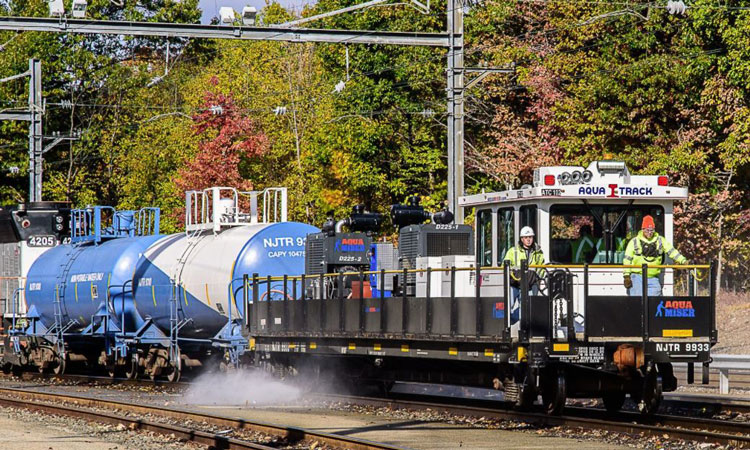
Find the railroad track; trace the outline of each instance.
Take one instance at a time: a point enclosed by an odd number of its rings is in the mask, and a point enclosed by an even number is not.
[[[401,447],[351,437],[313,431],[295,427],[287,427],[268,423],[251,421],[158,406],[139,405],[96,398],[58,394],[11,388],[0,388],[0,406],[20,408],[51,414],[76,417],[95,422],[111,424],[122,424],[133,430],[142,430],[167,435],[173,435],[177,438],[193,442],[217,449],[246,449],[277,450],[285,447],[276,443],[271,446],[247,440],[227,436],[225,432],[213,433],[159,421],[145,420],[144,415],[171,419],[175,421],[209,425],[235,431],[242,430],[259,433],[281,439],[281,443],[290,446],[316,442],[336,448],[359,450],[399,450]]]
[[[525,422],[541,427],[561,426],[653,436],[669,435],[671,439],[680,439],[741,447],[750,447],[750,423],[674,415],[657,415],[649,418],[635,412],[623,412],[613,416],[601,409],[577,407],[566,407],[564,416],[555,417],[540,413],[515,411],[507,408],[502,402],[485,400],[419,395],[403,395],[392,398],[360,397],[326,394],[317,396],[322,400],[367,406],[439,411],[454,415],[482,417]],[[713,396],[682,394],[667,394],[664,404],[674,408],[688,408],[693,411],[704,409],[706,416],[728,411],[750,412],[750,402]],[[134,381],[82,375],[65,375],[64,379],[101,384],[154,385],[153,381]],[[189,387],[189,381],[177,384],[164,382],[163,386]],[[39,379],[40,375],[32,374],[29,379]]]
[[[449,414],[465,416],[472,416],[525,422],[541,427],[554,427],[558,426],[576,428],[590,429],[648,436],[661,436],[668,435],[670,439],[704,442],[746,448],[750,448],[750,422],[737,422],[722,420],[678,416],[658,415],[646,418],[639,413],[622,412],[615,415],[608,414],[605,410],[577,407],[566,407],[564,416],[550,416],[544,413],[515,411],[510,409],[503,409],[428,402],[409,399],[386,399],[340,396],[339,401],[369,406],[421,410],[442,411]],[[335,395],[325,395],[327,399],[335,398]]]

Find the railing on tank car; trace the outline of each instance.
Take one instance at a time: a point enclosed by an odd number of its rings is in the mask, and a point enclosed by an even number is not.
[[[88,208],[71,210],[71,221],[70,226],[72,243],[94,242],[98,243],[105,239],[153,235],[159,234],[160,228],[160,209],[153,207],[143,208],[137,211],[127,210],[120,210],[107,206],[93,206]]]
[[[501,267],[438,268],[368,271],[312,275],[264,277],[245,275],[243,284],[233,292],[232,298],[245,298],[245,324],[251,331],[286,332],[338,332],[424,334],[438,333],[449,336],[470,335],[476,337],[491,337],[505,340],[510,337],[510,269],[507,264]],[[565,328],[564,340],[589,340],[590,325],[588,308],[590,299],[600,305],[614,296],[589,295],[591,272],[612,271],[621,275],[625,268],[647,270],[640,266],[608,265],[551,265],[530,266],[522,271],[521,285],[526,285],[527,270],[545,270],[549,276],[555,271],[579,270],[582,279],[573,276],[575,288],[582,291],[582,312],[574,303],[574,294],[565,298],[568,313],[565,323],[558,324],[553,320],[554,306],[549,290],[543,295],[530,296],[528,291],[521,289],[521,305],[518,341],[526,342],[532,337],[530,331],[539,325],[532,323],[532,318],[544,317],[544,339],[550,341],[560,340],[557,330],[558,325]],[[681,271],[684,275],[671,288],[678,288],[684,298],[705,297],[707,303],[701,307],[709,314],[710,331],[715,330],[715,298],[713,290],[713,265],[665,265],[658,268]],[[381,289],[378,296],[368,297],[366,293],[366,282],[371,275],[379,278],[379,286],[384,286],[386,276],[398,276],[398,280],[405,280],[410,273],[426,275],[422,299],[425,303],[424,308],[418,309],[423,327],[419,329],[410,328],[410,315],[416,311],[408,302],[416,297],[407,295],[402,285],[397,295],[387,296]],[[628,319],[630,324],[636,323],[639,331],[632,339],[647,342],[651,336],[649,322],[654,306],[645,290],[640,295],[619,299],[639,311],[638,320]],[[434,298],[444,298],[448,303],[449,328],[433,330],[435,307],[430,301]],[[449,279],[449,292],[438,297],[433,297],[434,275],[440,273]],[[475,280],[471,297],[457,285],[456,279],[465,271]],[[396,314],[400,319],[400,328],[389,328],[388,314],[394,312],[389,302],[398,304]],[[502,326],[487,333],[487,317],[502,318]],[[334,289],[333,286],[344,286],[346,277],[350,278],[352,289],[346,297],[343,289]],[[379,313],[380,321],[374,325],[367,318],[368,311]],[[343,301],[357,304],[358,314],[351,315]],[[470,316],[469,311],[473,312],[474,327],[467,326],[464,314]],[[583,317],[582,330],[578,331],[575,323],[576,313]],[[610,320],[619,312],[609,311],[601,320]],[[317,302],[313,312],[307,304],[308,299]],[[484,286],[495,275],[495,286]],[[532,308],[534,301],[545,310]],[[699,286],[698,281],[707,281],[706,286]],[[670,299],[677,296],[671,295],[659,298]],[[609,336],[590,336],[595,339]],[[290,310],[296,311],[290,318]],[[334,309],[333,318],[329,310]]]
[[[217,233],[224,227],[252,224],[263,224],[287,221],[287,189],[282,187],[273,187],[258,191],[242,191],[229,187],[213,187],[203,190],[186,191],[185,212],[186,233],[199,232],[203,230],[212,230]]]

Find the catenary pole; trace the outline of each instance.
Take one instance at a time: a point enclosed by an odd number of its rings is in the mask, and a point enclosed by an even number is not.
[[[463,223],[463,211],[458,205],[458,198],[464,194],[464,67],[463,10],[459,0],[447,0],[447,33],[399,32],[363,30],[304,29],[280,27],[221,26],[215,25],[158,23],[56,18],[16,17],[0,17],[0,30],[33,31],[67,33],[178,37],[190,38],[233,39],[298,42],[319,42],[349,44],[373,44],[440,47],[448,48],[447,62],[448,132],[447,140],[448,154],[448,208],[455,213],[456,223]],[[30,135],[30,148],[33,138],[33,155],[30,149],[31,164],[38,167],[33,172],[34,182],[32,192],[36,192],[37,183],[41,190],[41,100],[40,96],[38,109],[34,108],[39,118],[38,124],[32,120],[32,127],[35,131]],[[41,199],[41,191],[38,196],[31,197]]]
[[[29,70],[20,74],[0,79],[0,83],[29,76],[29,82],[28,109],[22,110],[12,110],[0,112],[0,120],[29,121],[29,146],[28,150],[29,156],[29,202],[42,201],[42,125],[43,107],[41,81],[41,62],[36,59],[29,59]]]
[[[455,223],[463,223],[464,215],[463,210],[458,203],[458,198],[464,194],[464,98],[463,94],[464,84],[464,53],[463,24],[463,8],[459,0],[447,0],[447,31],[449,39],[449,45],[447,57],[447,86],[448,102],[447,107],[448,115],[447,119],[448,133],[447,139],[448,151],[448,208],[455,214]]]
[[[29,83],[29,110],[31,119],[29,129],[29,158],[30,162],[29,175],[30,182],[29,191],[30,202],[37,202],[42,201],[42,174],[43,170],[42,157],[42,142],[43,138],[42,121],[43,114],[42,91],[41,60],[31,59],[29,63],[30,78]]]

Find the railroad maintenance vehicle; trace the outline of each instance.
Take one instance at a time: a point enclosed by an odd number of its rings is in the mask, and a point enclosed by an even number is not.
[[[450,211],[426,212],[415,198],[390,208],[390,221],[399,235],[396,243],[377,238],[385,218],[358,205],[346,219],[329,218],[322,228],[286,221],[287,190],[274,187],[261,192],[241,192],[227,187],[187,192],[185,233],[160,235],[157,210],[119,211],[100,206],[70,211],[70,243],[51,247],[31,264],[15,297],[19,312],[5,331],[3,369],[64,372],[69,364],[106,369],[112,375],[165,377],[175,381],[187,368],[252,366],[311,381],[337,376],[353,385],[376,383],[385,389],[399,380],[501,389],[506,400],[526,409],[539,397],[548,413],[560,413],[568,397],[600,397],[609,411],[619,410],[628,394],[645,414],[656,412],[663,393],[677,389],[673,363],[686,363],[689,384],[698,364],[707,383],[711,347],[716,343],[714,266],[697,262],[680,266],[666,258],[660,267],[661,296],[649,295],[647,289],[629,296],[622,279],[626,269],[648,275],[646,267],[623,266],[625,247],[640,229],[644,216],[653,217],[657,233],[672,242],[674,202],[687,200],[688,189],[669,185],[667,176],[635,175],[620,161],[596,161],[587,167],[561,166],[536,168],[533,184],[516,189],[461,197],[460,206],[473,210],[473,225],[453,224]],[[516,267],[504,261],[525,226],[533,229],[546,263]],[[523,287],[514,299],[512,285]]]

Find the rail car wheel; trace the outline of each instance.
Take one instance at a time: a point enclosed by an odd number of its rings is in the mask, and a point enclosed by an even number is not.
[[[137,354],[133,354],[130,359],[126,364],[125,373],[124,372],[125,377],[129,380],[136,380],[139,375],[139,362]]]
[[[507,401],[512,402],[515,409],[523,411],[531,408],[536,400],[537,394],[535,387],[528,384],[524,381],[518,383],[511,380],[507,380],[503,383],[505,387],[505,397]]]
[[[53,368],[53,373],[56,375],[62,375],[65,373],[66,367],[66,359],[63,355],[63,357],[58,356],[56,359],[56,362]]]
[[[179,367],[175,366],[172,366],[167,375],[167,380],[171,383],[177,383],[180,379],[181,375],[181,371]]]
[[[624,403],[626,397],[626,393],[623,391],[616,391],[612,392],[606,392],[602,397],[603,402],[606,410],[610,413],[615,413],[620,411]]]
[[[19,365],[13,364],[11,368],[11,372],[14,376],[19,378],[22,377],[24,371],[23,366]]]
[[[544,407],[547,414],[554,415],[560,415],[565,407],[566,401],[566,380],[564,370],[558,370],[551,373],[549,376],[545,377],[545,381],[542,390],[542,398]]]
[[[115,378],[120,374],[120,366],[119,366],[114,363],[110,364],[109,363],[106,367],[107,369],[107,373],[109,377],[114,379]]]
[[[663,385],[662,377],[655,369],[651,369],[645,378],[643,383],[643,387],[637,402],[638,408],[641,413],[645,415],[650,415],[655,414],[660,405],[662,397]]]

